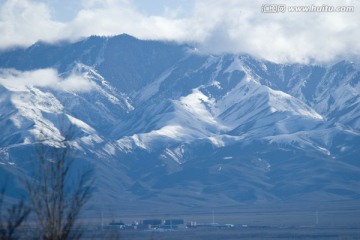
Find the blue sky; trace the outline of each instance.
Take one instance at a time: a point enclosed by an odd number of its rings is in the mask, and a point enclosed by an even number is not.
[[[0,49],[16,46],[28,46],[39,40],[54,42],[61,40],[75,41],[91,35],[103,35],[107,36],[126,33],[142,39],[166,40],[195,43],[200,50],[216,54],[225,52],[238,53],[244,52],[277,62],[325,62],[334,61],[341,58],[355,58],[360,55],[360,0],[288,0],[284,1],[274,0],[167,0],[19,0],[0,0]],[[355,6],[355,12],[351,13],[261,13],[262,5],[276,2],[289,5],[308,5]]]
[[[166,8],[171,9],[175,9],[180,8],[184,9],[183,14],[186,15],[186,10],[191,9],[194,4],[194,0],[179,0],[175,1],[163,0],[156,0],[152,1],[146,0],[135,0],[131,2],[135,8],[140,12],[147,15],[163,15]],[[68,0],[33,0],[36,2],[44,3],[48,5],[54,19],[61,21],[70,21],[75,18],[78,12],[88,4],[95,1]],[[5,2],[5,0],[0,0],[0,2]],[[100,6],[101,1],[97,1]]]

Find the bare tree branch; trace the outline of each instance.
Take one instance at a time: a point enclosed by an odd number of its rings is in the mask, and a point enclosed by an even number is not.
[[[44,139],[39,139],[39,148],[37,152],[38,169],[34,181],[28,182],[26,188],[28,192],[32,208],[37,218],[42,229],[42,238],[52,240],[75,239],[79,239],[82,233],[76,225],[76,221],[83,207],[90,198],[93,184],[93,178],[92,169],[75,173],[73,167],[73,159],[70,153],[69,139],[67,135],[64,140],[57,142],[54,147],[46,145]]]
[[[3,240],[9,240],[14,239],[14,234],[15,236],[16,231],[26,219],[30,212],[30,208],[28,208],[25,204],[23,200],[19,200],[18,202],[11,205],[6,210],[6,212],[3,212],[4,204],[4,198],[6,190],[6,182],[5,182],[1,189],[0,196],[0,239]]]

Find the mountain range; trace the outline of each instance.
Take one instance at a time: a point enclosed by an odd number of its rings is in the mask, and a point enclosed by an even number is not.
[[[134,203],[163,204],[189,207],[209,205],[230,205],[284,201],[319,201],[360,200],[360,67],[355,63],[345,60],[330,64],[279,64],[245,54],[211,54],[202,52],[194,46],[169,42],[142,40],[124,34],[119,36],[105,37],[93,36],[77,42],[61,42],[54,44],[39,42],[27,48],[6,49],[0,52],[0,176],[9,178],[14,190],[8,194],[15,195],[22,191],[19,182],[12,180],[14,175],[30,175],[35,138],[42,136],[50,146],[64,135],[64,127],[72,129],[74,135],[71,145],[76,154],[78,166],[88,162],[95,167],[96,191],[92,200],[93,204],[115,208],[119,205],[136,208]]]

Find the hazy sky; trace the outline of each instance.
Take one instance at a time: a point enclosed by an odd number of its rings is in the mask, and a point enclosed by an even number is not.
[[[360,0],[208,0],[76,0],[0,0],[0,49],[18,45],[23,46],[28,46],[39,40],[53,42],[64,39],[74,41],[90,35],[113,35],[126,33],[142,39],[174,40],[180,42],[193,42],[201,51],[213,53],[229,52],[234,53],[244,52],[278,62],[287,62],[332,61],[342,58],[353,58],[360,55]],[[262,4],[274,4],[278,2],[290,6],[320,6],[324,5],[333,6],[354,6],[355,12],[347,13],[322,12],[310,13],[291,13],[287,10],[283,13],[262,13]]]

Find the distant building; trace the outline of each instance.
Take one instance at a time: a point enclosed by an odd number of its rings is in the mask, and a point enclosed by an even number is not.
[[[164,221],[164,225],[182,225],[184,224],[184,220],[182,219],[168,219]]]
[[[162,220],[160,219],[146,219],[148,220],[143,220],[142,223],[142,225],[147,226],[147,228],[159,228],[162,224]]]
[[[192,222],[188,223],[186,227],[189,228],[196,228],[197,226],[197,222],[195,221],[190,221]]]
[[[183,225],[184,224],[184,220],[182,219],[168,219],[164,221],[164,223],[163,227],[168,228],[178,228],[179,225]]]
[[[125,223],[121,222],[111,222],[110,224],[109,222],[109,227],[111,227],[123,229],[125,227]]]

